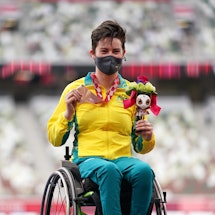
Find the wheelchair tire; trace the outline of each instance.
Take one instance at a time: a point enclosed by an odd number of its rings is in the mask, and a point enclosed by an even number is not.
[[[76,202],[76,194],[73,181],[73,177],[67,169],[63,167],[53,173],[49,178],[46,184],[42,200],[40,215],[50,215],[54,214],[71,215],[78,215],[78,206]]]
[[[163,193],[161,188],[158,182],[155,177],[153,183],[154,190],[153,195],[153,200],[155,207],[155,211],[157,215],[167,215],[166,202],[166,196],[163,196],[167,194]]]

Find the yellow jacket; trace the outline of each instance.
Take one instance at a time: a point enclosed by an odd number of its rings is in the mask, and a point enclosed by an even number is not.
[[[149,152],[154,148],[155,142],[154,134],[150,141],[143,140],[142,136],[137,136],[133,130],[133,126],[136,106],[133,106],[124,110],[123,104],[123,100],[128,98],[124,89],[130,82],[119,75],[120,85],[109,102],[104,104],[104,103],[95,104],[87,103],[78,104],[73,118],[70,122],[63,116],[66,109],[65,96],[67,93],[81,85],[85,85],[89,90],[95,94],[95,91],[93,83],[89,72],[86,77],[77,80],[67,85],[62,94],[59,102],[48,122],[47,130],[50,143],[55,146],[60,146],[65,143],[69,136],[70,130],[74,127],[75,132],[73,144],[73,161],[77,162],[87,157],[91,157],[98,156],[107,159],[115,159],[119,157],[132,157],[131,142],[135,151],[142,154]],[[102,87],[102,94],[105,95],[106,91]]]

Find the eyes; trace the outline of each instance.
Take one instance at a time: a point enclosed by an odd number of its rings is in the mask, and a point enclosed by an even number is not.
[[[122,47],[122,42],[117,38],[106,37],[106,38],[99,40],[95,50],[97,56],[114,55],[117,57],[122,57],[124,53],[124,51]]]
[[[107,49],[100,49],[100,53],[103,54],[113,54],[117,55],[121,53],[121,50],[119,49],[115,49],[111,50]]]

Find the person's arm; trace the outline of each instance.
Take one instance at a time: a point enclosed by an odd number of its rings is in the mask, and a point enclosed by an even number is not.
[[[73,125],[72,120],[75,114],[75,109],[78,101],[80,101],[81,95],[79,95],[76,89],[76,86],[70,85],[68,85],[63,92],[61,96],[58,104],[55,110],[49,120],[47,125],[47,129],[48,139],[51,144],[55,146],[60,146],[64,144],[69,136],[71,130]]]
[[[153,127],[151,123],[146,120],[140,120],[136,122],[135,125],[134,129],[133,129],[131,137],[132,137],[132,143],[135,151],[138,153],[144,154],[149,152],[154,148],[155,144],[155,137],[153,131]]]

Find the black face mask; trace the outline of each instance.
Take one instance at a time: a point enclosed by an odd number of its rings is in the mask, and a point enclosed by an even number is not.
[[[97,67],[98,67],[100,71],[107,75],[111,75],[115,73],[120,70],[122,63],[122,58],[118,58],[111,56],[107,56],[105,57],[96,57],[95,59],[95,63]]]

